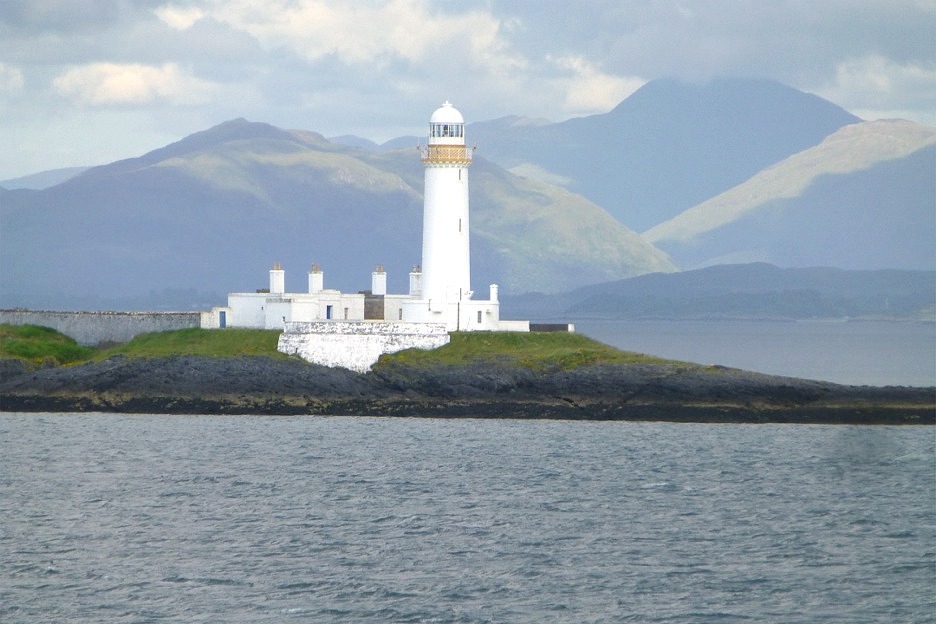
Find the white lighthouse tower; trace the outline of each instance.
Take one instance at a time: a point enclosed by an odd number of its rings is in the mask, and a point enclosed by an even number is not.
[[[421,286],[418,299],[404,304],[403,319],[414,322],[444,322],[448,330],[490,330],[498,328],[499,312],[495,285],[490,300],[473,300],[470,279],[469,206],[468,171],[474,150],[465,145],[464,120],[461,113],[447,100],[430,117],[428,144],[421,152],[424,166],[424,200]]]

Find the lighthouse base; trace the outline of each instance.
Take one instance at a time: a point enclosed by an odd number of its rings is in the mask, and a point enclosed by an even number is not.
[[[287,322],[278,344],[278,351],[298,356],[309,362],[330,367],[340,367],[363,373],[369,371],[381,355],[411,348],[434,349],[449,343],[450,338],[444,325],[439,323],[415,323],[380,321],[313,321],[309,322]]]

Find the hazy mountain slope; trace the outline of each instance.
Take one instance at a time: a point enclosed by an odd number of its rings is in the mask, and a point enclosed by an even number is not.
[[[641,232],[746,180],[764,168],[816,144],[841,127],[860,120],[844,110],[820,98],[771,81],[747,79],[720,79],[701,86],[668,80],[651,81],[607,113],[550,124],[513,117],[468,125],[468,140],[479,147],[479,154],[517,173],[558,183],[600,205],[627,226]]]
[[[588,318],[776,318],[799,319],[857,317],[917,319],[932,320],[936,311],[936,271],[905,271],[897,270],[853,271],[824,267],[782,269],[765,262],[736,265],[722,265],[670,274],[649,274],[628,279],[586,286],[566,293],[547,295],[530,294],[504,299],[503,308],[507,314],[545,318],[583,319]]]
[[[905,121],[872,121],[846,126],[816,146],[797,154],[761,172],[744,183],[690,209],[644,233],[645,238],[670,253],[684,268],[731,261],[766,261],[786,266],[832,265],[847,268],[877,268],[881,267],[931,269],[936,257],[936,128]]]
[[[313,262],[323,264],[326,286],[352,291],[370,288],[370,273],[376,263],[387,265],[391,290],[406,291],[408,270],[421,259],[422,167],[416,150],[379,153],[330,143],[315,133],[289,131],[236,119],[147,154],[93,169],[45,191],[0,191],[0,304],[29,306],[96,297],[108,306],[118,299],[171,289],[190,289],[203,292],[225,293],[266,287],[268,267],[279,261],[287,268],[287,289],[305,291],[307,270]],[[480,159],[472,167],[473,284],[482,292],[490,282],[500,283],[506,292],[532,290],[553,291],[616,277],[675,268],[665,256],[593,205],[579,197],[536,182],[522,180]],[[579,223],[595,227],[569,228],[570,214]]]
[[[39,190],[50,187],[63,182],[85,171],[88,167],[70,167],[45,171],[29,175],[0,181],[0,187],[11,190],[18,189],[30,189]]]

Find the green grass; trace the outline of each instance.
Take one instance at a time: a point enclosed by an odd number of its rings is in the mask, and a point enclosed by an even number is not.
[[[71,364],[89,361],[98,361],[117,355],[138,358],[157,358],[186,355],[197,355],[211,357],[232,357],[250,355],[287,359],[294,357],[276,351],[280,331],[234,328],[211,330],[194,328],[139,335],[127,343],[103,349],[78,345],[75,341],[49,328],[28,325],[16,326],[2,325],[0,329],[0,357],[15,357],[34,363],[41,363],[50,359],[59,364]],[[418,367],[429,367],[490,362],[527,367],[537,370],[573,369],[583,365],[599,364],[660,363],[666,360],[640,354],[622,351],[578,334],[561,332],[552,333],[488,332],[454,332],[449,344],[432,351],[413,349],[382,356],[377,366],[400,364]]]
[[[36,364],[50,361],[59,365],[68,364],[86,360],[96,352],[94,348],[80,345],[74,340],[50,328],[34,325],[0,325],[0,358],[15,358]]]
[[[115,355],[142,358],[157,358],[178,355],[199,355],[213,357],[230,357],[244,355],[259,355],[282,359],[291,357],[276,351],[280,331],[231,328],[223,330],[209,330],[194,328],[180,330],[142,334],[128,342],[104,349],[79,345],[72,339],[50,328],[31,325],[12,326],[0,324],[0,357],[20,359],[35,364],[51,361],[60,365],[102,360]]]
[[[606,364],[660,363],[666,360],[636,353],[622,351],[579,334],[560,332],[551,333],[533,332],[528,333],[512,332],[457,332],[451,334],[451,343],[432,351],[413,349],[382,356],[378,365],[402,364],[419,367],[466,364],[481,362],[498,362],[528,367],[538,370],[557,369],[569,370],[581,366],[601,363]]]
[[[277,330],[269,330],[234,328],[219,330],[189,328],[180,330],[143,334],[136,336],[129,342],[97,352],[93,359],[99,360],[116,355],[141,358],[157,358],[181,355],[198,355],[212,357],[232,357],[246,355],[266,356],[285,359],[290,357],[277,351],[278,338],[281,332]]]

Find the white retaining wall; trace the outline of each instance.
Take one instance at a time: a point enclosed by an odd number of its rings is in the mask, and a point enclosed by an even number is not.
[[[95,345],[103,341],[122,342],[128,341],[138,334],[196,327],[202,327],[202,312],[80,312],[13,310],[0,310],[0,324],[19,325],[29,324],[50,327],[74,339],[80,344]]]
[[[287,322],[285,330],[279,339],[278,350],[284,353],[298,355],[307,361],[325,366],[346,368],[358,372],[367,372],[377,361],[382,354],[395,352],[410,348],[433,349],[447,344],[450,338],[443,323],[417,323],[374,321],[315,321],[311,322]]]

